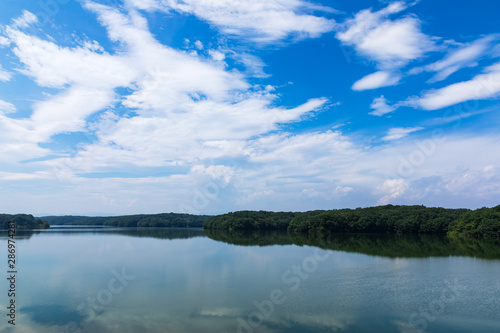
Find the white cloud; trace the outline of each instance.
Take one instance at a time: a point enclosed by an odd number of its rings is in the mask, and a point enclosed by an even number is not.
[[[20,158],[28,159],[47,154],[47,150],[38,148],[39,143],[48,142],[54,134],[65,132],[81,131],[86,130],[86,118],[91,115],[106,108],[116,101],[116,97],[114,89],[121,86],[129,86],[137,74],[132,61],[122,56],[113,56],[102,51],[101,47],[94,42],[83,43],[80,47],[71,48],[59,46],[51,41],[43,40],[20,31],[16,27],[23,26],[22,22],[34,22],[32,15],[24,13],[22,17],[15,20],[16,24],[6,28],[5,32],[11,42],[12,52],[16,55],[23,67],[18,71],[32,78],[40,86],[60,89],[60,92],[53,95],[47,95],[46,99],[32,103],[33,111],[29,118],[15,119],[3,116],[0,120],[11,135],[4,137],[4,152],[10,152],[19,158],[24,151],[25,156]],[[18,149],[23,146],[23,150]]]
[[[10,45],[10,40],[7,38],[3,36],[0,36],[0,47],[5,47]]]
[[[387,132],[386,136],[383,137],[382,140],[387,141],[391,141],[400,139],[409,135],[409,134],[423,129],[423,127],[412,127],[408,128],[396,127],[397,128],[392,128]]]
[[[208,176],[213,179],[216,179],[221,181],[223,185],[227,185],[231,179],[235,176],[236,171],[235,168],[223,165],[211,165],[207,167],[200,165],[196,165],[190,168],[190,173],[194,175],[204,175]]]
[[[96,53],[93,46],[70,48],[61,47],[52,42],[28,35],[18,30],[7,28],[7,34],[14,45],[13,52],[25,66],[23,73],[34,78],[39,86],[59,88],[75,84],[94,88],[124,86],[128,85],[134,77],[133,67],[126,63],[126,60],[119,56],[114,56],[104,53]]]
[[[11,26],[13,28],[26,28],[30,26],[32,24],[38,22],[38,18],[32,13],[28,11],[24,10],[22,16],[11,21],[13,22]]]
[[[200,50],[202,50],[204,47],[202,42],[198,40],[196,42],[195,40],[195,44],[194,42],[196,48]]]
[[[391,15],[397,13],[405,9],[406,5],[401,2],[396,2],[377,12],[373,12],[369,10],[363,10],[356,14],[354,18],[346,21],[342,30],[335,35],[344,44],[352,46],[362,55],[377,62],[380,68],[384,69],[401,67],[413,60],[421,58],[428,52],[435,49],[433,39],[420,31],[420,22],[417,18],[410,16],[395,20],[387,19]]]
[[[345,195],[350,192],[354,190],[352,187],[346,186],[342,186],[338,185],[334,190],[334,193],[338,195]]]
[[[209,50],[208,52],[209,54],[214,60],[219,61],[224,61],[225,57],[225,54],[219,51],[215,50]]]
[[[347,156],[356,150],[352,142],[351,142],[339,132],[326,131],[326,132],[311,133],[299,135],[281,134],[271,135],[258,139],[251,143],[252,147],[251,160],[259,163],[277,161],[286,161],[294,163],[305,163],[310,166],[316,165],[323,167],[330,167],[327,165],[323,165],[322,159],[330,159],[326,156],[334,155],[338,161],[351,159]]]
[[[264,68],[266,65],[260,58],[254,55],[247,53],[238,52],[227,50],[227,55],[235,60],[235,61],[244,65],[246,69],[245,74],[247,76],[259,78],[266,78],[270,76],[269,74],[265,73]]]
[[[311,114],[326,109],[327,98],[314,98],[296,107],[287,108],[275,106],[280,94],[279,87],[251,84],[252,66],[254,75],[265,76],[263,62],[258,58],[226,49],[206,50],[210,56],[190,55],[161,44],[152,35],[144,18],[133,10],[126,14],[106,6],[90,4],[86,7],[96,13],[112,41],[120,45],[120,52],[111,54],[91,42],[71,48],[27,34],[11,27],[8,33],[13,52],[21,60],[22,74],[29,75],[38,85],[57,89],[53,94],[32,104],[32,114],[23,119],[14,119],[0,113],[0,153],[2,186],[22,182],[4,198],[4,204],[14,210],[25,210],[21,202],[35,203],[30,212],[83,213],[86,207],[112,214],[134,213],[148,211],[180,211],[180,202],[188,202],[201,213],[217,213],[238,209],[302,210],[316,208],[334,208],[372,205],[376,203],[415,202],[416,198],[429,198],[428,193],[441,193],[433,204],[454,205],[448,198],[456,191],[468,191],[467,195],[497,198],[500,181],[496,166],[500,165],[497,135],[482,134],[475,137],[448,137],[446,141],[433,142],[435,147],[423,154],[418,141],[397,139],[422,128],[392,128],[382,144],[370,147],[363,141],[338,131],[283,132],[281,125],[302,120]],[[78,145],[75,155],[26,163],[16,162],[54,154],[52,150],[40,148],[39,143],[50,141],[52,134],[82,130],[94,137]],[[210,198],[205,206],[193,206],[192,202],[212,181],[219,186],[219,194]],[[392,105],[382,96],[372,101],[373,115],[382,115],[394,111],[399,104]],[[227,57],[238,58],[247,65],[248,72],[227,71],[217,60],[222,61]],[[87,172],[125,172],[138,176],[134,178],[107,177],[102,179],[85,178]],[[402,160],[414,162],[422,153],[424,158],[411,165],[411,171],[402,176],[397,172]],[[400,11],[405,5],[395,3],[383,10],[383,17]],[[375,86],[394,80],[396,70],[380,70],[387,73]],[[5,113],[16,110],[12,104],[0,101],[0,109]],[[118,113],[122,106],[131,108],[134,114],[123,116]],[[143,9],[151,9],[157,2],[143,2]],[[49,186],[51,193],[31,191]],[[126,92],[116,93],[116,87],[127,87]],[[388,57],[401,59],[409,52]],[[439,180],[431,184],[424,182],[431,177]],[[387,179],[386,171],[397,176],[393,179]],[[90,124],[89,116],[101,112]],[[490,67],[488,74],[496,73],[496,67]]]
[[[492,56],[495,57],[500,57],[500,44],[498,44],[493,48],[492,52]]]
[[[332,11],[328,7],[316,6],[301,0],[255,0],[251,1],[241,0],[214,1],[198,0],[174,0],[166,2],[162,1],[149,1],[147,6],[140,0],[129,0],[130,3],[135,4],[137,8],[153,10],[160,9],[167,11],[173,10],[182,13],[192,14],[211,23],[226,34],[246,37],[258,43],[269,43],[282,40],[291,36],[299,37],[318,37],[322,34],[334,30],[334,21],[322,17],[315,16],[305,13],[308,10]]]
[[[391,86],[398,84],[400,80],[400,75],[385,71],[378,71],[368,75],[355,82],[352,87],[352,89],[358,91],[374,89],[382,87]]]
[[[52,42],[42,40],[13,29],[8,30],[14,45],[14,52],[25,65],[23,73],[34,78],[39,85],[63,89],[61,93],[34,104],[34,111],[29,119],[18,120],[3,118],[4,122],[10,126],[23,127],[23,140],[35,144],[48,141],[53,134],[64,132],[86,131],[91,127],[95,128],[96,142],[86,142],[74,158],[62,158],[44,162],[48,166],[68,165],[72,172],[100,171],[105,167],[120,167],[127,166],[156,167],[178,165],[186,167],[207,158],[227,157],[243,153],[247,147],[246,140],[277,129],[279,124],[301,120],[304,115],[322,108],[328,100],[323,98],[313,99],[297,107],[288,109],[271,106],[276,97],[268,87],[251,87],[242,74],[235,71],[227,71],[210,61],[175,50],[161,44],[153,38],[144,19],[135,12],[125,15],[109,7],[89,3],[87,7],[97,13],[102,24],[107,28],[110,38],[121,43],[123,48],[119,55],[111,55],[94,47],[62,48]],[[104,116],[90,126],[85,119],[90,115],[113,106],[118,100],[114,89],[121,86],[128,87],[132,92],[122,98],[122,104],[135,110],[138,115],[130,118]],[[111,110],[104,115],[113,115]]]
[[[84,131],[86,127],[85,118],[94,113],[105,108],[115,100],[115,95],[112,90],[94,89],[87,87],[80,87],[76,86],[69,89],[65,92],[46,101],[36,103],[34,106],[34,111],[30,118],[30,125],[36,132],[34,139],[38,142],[45,142],[55,133]]]
[[[374,99],[370,106],[374,111],[370,112],[369,114],[377,116],[381,116],[392,112],[397,109],[397,106],[392,106],[387,104],[387,99],[382,95],[383,96]]]
[[[391,200],[396,199],[404,195],[408,188],[409,188],[409,184],[407,180],[403,179],[388,179],[390,180],[385,180],[383,184],[379,188],[380,192],[386,194],[377,202],[380,204],[387,204],[391,202]]]
[[[452,84],[443,88],[426,92],[423,96],[410,99],[404,103],[410,106],[418,107],[427,110],[435,110],[447,107],[456,104],[471,100],[479,100],[499,97],[500,89],[500,62],[486,68],[483,74],[479,74],[470,80]]]
[[[11,113],[16,111],[16,107],[12,104],[8,102],[6,102],[2,100],[0,100],[0,113]]]
[[[0,81],[4,81],[6,82],[10,81],[11,77],[11,74],[5,71],[1,66],[0,64]]]
[[[28,180],[49,179],[49,180],[54,178],[52,174],[50,172],[42,171],[38,171],[31,173],[9,172],[0,172],[0,179],[4,181],[9,181]]]
[[[449,191],[454,193],[467,192],[472,188],[475,187],[476,191],[480,193],[482,197],[493,192],[500,193],[500,188],[495,185],[495,181],[498,176],[498,167],[494,165],[488,165],[479,169],[467,169],[449,176],[445,177],[445,183],[444,187]]]
[[[491,35],[477,40],[471,43],[466,44],[455,50],[453,50],[443,59],[434,63],[421,67],[415,68],[410,71],[410,74],[417,74],[424,71],[433,72],[438,72],[429,82],[433,82],[442,81],[452,74],[465,67],[473,67],[478,65],[477,60],[486,55],[491,47],[491,44],[498,36]]]

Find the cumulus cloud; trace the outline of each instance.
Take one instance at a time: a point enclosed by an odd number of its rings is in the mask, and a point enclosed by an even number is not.
[[[402,11],[408,6],[402,2],[394,2],[385,8],[377,12],[373,12],[369,9],[358,12],[353,18],[348,20],[343,24],[343,28],[335,35],[339,40],[346,45],[354,47],[360,55],[367,57],[377,62],[378,66],[383,69],[399,68],[405,65],[411,61],[422,57],[428,52],[435,49],[435,45],[433,39],[421,32],[419,20],[413,16],[409,16],[394,20],[390,20],[389,16]]]
[[[387,133],[382,139],[384,141],[391,141],[400,139],[405,137],[409,135],[409,134],[423,129],[423,127],[413,127],[407,128],[398,127],[394,128],[391,128]]]
[[[370,106],[374,111],[370,112],[369,114],[377,116],[381,116],[392,112],[396,110],[398,106],[390,105],[387,103],[387,99],[382,95],[383,96],[374,99]]]
[[[355,82],[352,87],[352,89],[358,91],[374,89],[382,87],[391,86],[398,84],[400,80],[400,75],[385,71],[378,71],[368,75]]]
[[[405,193],[409,187],[408,181],[403,179],[388,179],[390,180],[385,180],[383,184],[379,187],[379,191],[386,194],[379,200],[378,204],[386,204],[392,201],[390,199],[396,199],[401,196],[405,194]]]
[[[208,50],[209,54],[214,60],[219,61],[224,61],[225,57],[225,54],[217,50]]]
[[[204,47],[203,43],[200,41],[198,40],[194,42],[195,46],[198,50],[202,50]]]
[[[329,19],[308,14],[307,11],[316,10],[331,12],[331,8],[315,5],[303,0],[257,0],[251,1],[239,0],[217,1],[193,0],[154,1],[150,0],[145,3],[141,0],[129,0],[130,3],[141,9],[154,10],[175,11],[194,15],[209,22],[228,35],[244,37],[259,43],[266,44],[286,39],[291,36],[301,38],[305,37],[312,38],[318,37],[322,34],[333,30],[335,23]]]

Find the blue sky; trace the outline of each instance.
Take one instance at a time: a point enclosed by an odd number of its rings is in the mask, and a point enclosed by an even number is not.
[[[188,0],[27,0],[1,2],[0,18],[0,211],[7,213],[113,215],[117,214],[181,212],[214,214],[246,209],[259,209],[280,211],[363,207],[384,204],[421,204],[432,206],[475,208],[500,204],[500,101],[500,22],[497,18],[500,4],[492,0],[464,1],[422,1]]]

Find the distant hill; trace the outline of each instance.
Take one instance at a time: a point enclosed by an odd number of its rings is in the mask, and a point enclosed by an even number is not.
[[[201,228],[203,224],[210,216],[206,215],[198,215],[171,213],[162,213],[160,214],[145,214],[103,217],[76,216],[71,215],[63,216],[48,216],[40,217],[53,225],[99,225],[121,227],[197,227]]]

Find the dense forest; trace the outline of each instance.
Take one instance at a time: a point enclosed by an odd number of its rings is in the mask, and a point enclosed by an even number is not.
[[[204,215],[178,214],[174,213],[163,213],[161,214],[147,214],[131,215],[108,217],[65,216],[46,216],[41,218],[53,225],[99,225],[121,227],[194,227],[201,228],[203,224],[210,216]]]
[[[304,217],[317,215],[325,211],[319,211],[297,212],[280,212],[258,211],[244,211],[232,212],[225,214],[209,217],[203,225],[204,229],[240,230],[287,230],[291,221],[297,217]]]
[[[492,208],[482,208],[472,211],[468,211],[465,213],[458,219],[452,222],[449,227],[449,235],[452,236],[478,237],[491,238],[500,238],[500,205]]]
[[[462,209],[428,208],[421,206],[400,206],[387,205],[365,208],[332,210],[314,216],[294,218],[290,223],[289,230],[302,232],[307,231],[351,232],[372,233],[422,233],[447,234],[449,226],[452,222],[458,220],[468,210]]]
[[[287,230],[291,232],[326,232],[349,233],[392,233],[409,234],[413,233],[436,234],[448,234],[452,236],[478,237],[495,238],[500,237],[500,206],[492,208],[483,208],[473,211],[466,209],[429,208],[422,206],[404,206],[386,205],[375,207],[321,211],[313,211],[302,213],[287,212],[245,211],[231,213],[210,217],[204,224],[204,228],[208,229],[237,230]]]
[[[0,214],[0,229],[8,229],[9,222],[15,222],[16,226],[16,229],[46,229],[50,227],[48,222],[41,219],[35,219],[32,215],[24,214],[18,214],[14,215],[6,214]]]

